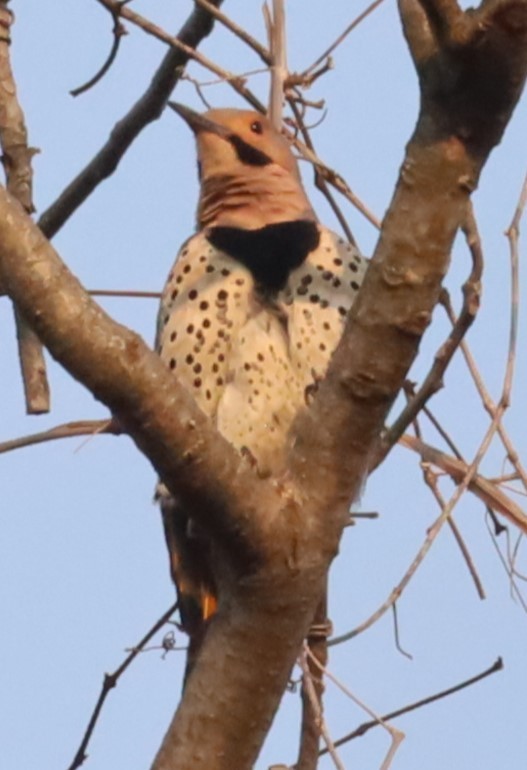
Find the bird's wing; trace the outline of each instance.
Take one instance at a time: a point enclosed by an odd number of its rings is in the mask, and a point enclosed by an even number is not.
[[[320,241],[318,247],[310,253],[302,265],[291,273],[288,284],[279,298],[288,319],[288,332],[291,364],[304,390],[324,377],[331,357],[341,337],[348,312],[356,298],[369,260],[361,256],[357,249],[326,228],[320,227]]]
[[[156,349],[162,359],[194,397],[202,411],[211,417],[215,416],[229,376],[229,364],[232,348],[251,311],[252,278],[248,270],[210,244],[202,232],[187,240],[181,249],[163,290],[157,324]]]
[[[285,317],[277,304],[258,297],[250,271],[220,250],[212,246],[201,232],[185,243],[180,252],[163,291],[158,319],[156,348],[161,357],[194,397],[202,410],[213,419],[221,434],[238,449],[247,448],[256,461],[261,472],[265,475],[277,461],[286,433],[303,396],[298,379],[291,367]]]

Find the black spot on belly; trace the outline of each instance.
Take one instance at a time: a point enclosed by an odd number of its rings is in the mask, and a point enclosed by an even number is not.
[[[212,245],[228,254],[250,270],[259,288],[267,293],[275,293],[284,287],[292,270],[298,268],[312,251],[319,247],[320,235],[316,223],[308,220],[299,220],[269,225],[260,229],[252,230],[230,227],[212,227],[206,237]]]

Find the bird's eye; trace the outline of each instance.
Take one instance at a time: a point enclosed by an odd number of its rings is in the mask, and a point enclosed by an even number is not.
[[[261,122],[257,120],[251,124],[250,128],[253,133],[258,134],[262,134],[263,132],[263,126]]]

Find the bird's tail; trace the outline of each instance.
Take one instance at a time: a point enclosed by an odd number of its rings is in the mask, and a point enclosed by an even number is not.
[[[191,520],[177,501],[163,490],[157,494],[160,504],[166,541],[169,554],[171,576],[176,587],[182,630],[189,635],[189,643],[184,681],[184,685],[199,654],[210,620],[216,611],[217,599],[215,583],[211,568],[211,560],[210,545],[206,539],[194,530]]]

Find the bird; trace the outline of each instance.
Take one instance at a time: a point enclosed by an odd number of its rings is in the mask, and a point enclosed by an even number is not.
[[[353,245],[320,224],[304,190],[297,161],[288,138],[274,128],[267,116],[254,111],[234,109],[212,109],[202,114],[174,101],[168,104],[188,124],[196,139],[200,187],[196,232],[182,245],[161,294],[155,346],[158,354],[227,441],[252,460],[259,476],[266,477],[277,471],[286,456],[289,427],[326,372],[332,353],[338,344],[349,311],[359,291],[368,262]],[[186,677],[193,667],[209,623],[217,610],[218,598],[214,569],[213,546],[178,501],[161,484],[158,492],[169,553],[172,578],[176,586],[181,627],[189,636]]]

